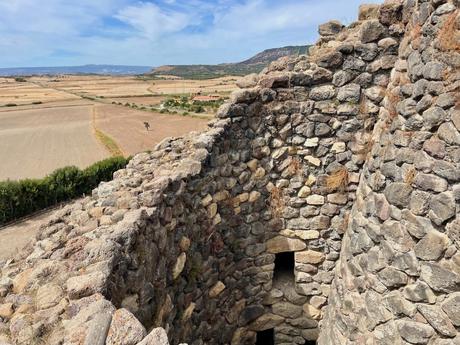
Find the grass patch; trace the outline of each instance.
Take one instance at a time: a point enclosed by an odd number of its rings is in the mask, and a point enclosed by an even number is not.
[[[284,194],[283,190],[275,186],[270,190],[270,197],[269,202],[270,202],[269,206],[271,211],[274,218],[281,218],[282,215],[285,208],[285,201]]]
[[[124,156],[123,152],[114,139],[104,133],[96,128],[94,128],[96,137],[105,147],[110,153],[111,155],[115,157],[120,156]]]
[[[348,185],[349,181],[349,174],[348,170],[344,167],[343,167],[326,177],[326,186],[329,191],[337,191],[344,192],[346,189]]]

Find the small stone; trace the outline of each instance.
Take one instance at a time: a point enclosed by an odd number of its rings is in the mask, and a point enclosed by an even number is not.
[[[266,245],[268,252],[274,254],[284,252],[289,252],[302,250],[306,248],[306,244],[302,241],[298,239],[294,239],[283,236],[278,236],[269,240],[268,240]]]
[[[417,281],[416,283],[408,285],[404,288],[403,293],[404,297],[409,300],[413,302],[435,303],[436,299],[436,296],[427,284],[421,281]]]
[[[442,123],[440,126],[438,130],[438,134],[439,138],[443,140],[447,143],[451,145],[460,145],[460,134],[453,124],[449,122],[445,123]]]
[[[447,116],[447,113],[440,107],[433,107],[423,112],[422,118],[423,116],[425,126],[429,129],[439,125],[444,122]]]
[[[404,273],[392,267],[387,267],[382,270],[383,271],[378,272],[378,276],[380,280],[385,286],[394,288],[395,287],[406,285],[408,281],[408,276]]]
[[[185,252],[182,252],[177,259],[175,264],[173,268],[172,275],[173,273],[173,279],[177,279],[178,277],[182,272],[185,266],[186,261],[187,257]]]
[[[67,292],[70,299],[78,299],[98,293],[104,292],[106,288],[106,282],[107,276],[103,272],[98,271],[84,275],[72,277],[68,279],[66,284],[67,288]]]
[[[311,194],[311,190],[310,187],[306,186],[303,186],[300,190],[298,194],[298,197],[301,198],[305,198]]]
[[[220,281],[219,281],[210,289],[209,294],[210,298],[214,298],[220,295],[221,292],[226,288],[225,284]]]
[[[162,328],[155,328],[139,343],[136,345],[169,345],[169,343],[166,331]]]
[[[257,331],[261,331],[274,328],[275,327],[279,325],[285,321],[285,318],[281,316],[270,313],[268,313],[263,315],[251,323],[248,327],[250,330]]]
[[[404,299],[398,291],[393,291],[383,297],[383,305],[391,311],[395,315],[405,315],[411,317],[414,315],[417,309],[415,305]]]
[[[0,318],[2,318],[6,320],[11,318],[14,312],[13,305],[12,303],[6,303],[4,304],[0,304]]]
[[[295,233],[295,235],[303,240],[310,240],[317,239],[321,236],[320,235],[319,231],[315,230],[296,230]]]
[[[317,137],[313,137],[315,138],[307,138],[305,142],[304,141],[304,146],[307,147],[317,147],[319,143],[319,138]]]
[[[184,236],[183,235],[180,241],[179,246],[180,247],[182,251],[186,252],[190,248],[191,242],[189,238]]]
[[[404,207],[408,206],[410,200],[410,196],[412,192],[412,188],[409,184],[396,182],[387,186],[384,192],[385,196],[390,204],[397,206]]]
[[[305,315],[309,318],[316,320],[320,319],[322,314],[321,315],[321,310],[308,303],[307,303],[303,305],[303,310]]]
[[[445,313],[441,309],[436,306],[432,306],[420,304],[417,307],[420,312],[434,329],[436,330],[441,334],[448,337],[455,337],[457,333],[455,328],[450,321]]]
[[[427,344],[429,340],[434,334],[434,330],[429,326],[425,324],[417,322],[411,321],[402,320],[398,320],[397,324],[399,332],[402,338],[412,344]]]
[[[438,62],[432,61],[431,61],[427,63],[423,69],[423,75],[425,79],[432,80],[441,80],[443,79],[443,75],[445,68],[443,64]]]
[[[360,85],[356,84],[349,84],[340,88],[337,95],[337,99],[342,102],[351,102],[358,103],[360,99],[361,89]]]
[[[421,265],[421,272],[420,279],[428,284],[433,291],[441,292],[450,293],[459,291],[460,287],[460,276],[452,271],[445,268],[438,264],[434,263],[426,263]]]
[[[430,210],[428,214],[430,218],[435,224],[440,225],[447,220],[455,216],[456,212],[456,205],[455,200],[453,192],[444,192],[437,195],[431,198],[430,205]]]
[[[324,196],[314,194],[316,195],[311,195],[307,197],[307,204],[312,205],[324,205],[325,201],[325,200]]]
[[[364,43],[366,43],[376,41],[385,33],[385,27],[378,21],[380,20],[368,20],[363,23],[361,28],[360,35],[360,40]]]
[[[361,21],[372,19],[378,19],[379,13],[380,5],[376,4],[363,4],[359,6],[359,12],[358,19]]]
[[[240,313],[238,322],[240,326],[244,326],[260,317],[261,316],[265,313],[265,310],[263,306],[259,305],[251,305],[247,307]]]
[[[299,317],[302,313],[302,307],[293,304],[288,302],[280,302],[272,305],[272,312],[277,315],[284,317],[295,318]]]
[[[47,309],[55,306],[59,303],[63,296],[62,288],[56,285],[51,283],[40,287],[37,292],[36,298],[36,302],[37,310]]]
[[[295,255],[295,263],[312,264],[318,264],[324,261],[325,257],[324,253],[312,250],[306,250],[308,251],[296,252]]]
[[[442,178],[435,175],[430,174],[418,173],[414,181],[415,186],[421,189],[426,191],[429,190],[436,192],[443,192],[448,189],[447,188],[448,184],[446,180]]]
[[[337,20],[333,20],[326,23],[319,25],[319,34],[322,36],[332,36],[336,35],[341,32],[344,27],[344,25],[338,21]]]
[[[113,315],[110,327],[105,344],[108,345],[136,345],[143,340],[147,333],[145,329],[135,316],[132,313],[125,309],[117,309]]]
[[[310,99],[314,100],[315,101],[320,101],[329,99],[333,98],[335,94],[335,90],[334,86],[330,85],[324,85],[326,86],[321,86],[313,88],[310,93]]]
[[[414,249],[417,257],[423,260],[436,260],[440,258],[448,247],[450,243],[449,238],[445,235],[439,232],[434,230],[426,234],[416,245]]]
[[[449,294],[449,295],[444,301],[442,304],[442,309],[447,315],[453,324],[458,327],[460,326],[460,292],[456,292]]]
[[[346,144],[343,142],[337,142],[332,145],[331,150],[332,153],[341,153],[346,151]]]
[[[305,156],[304,159],[309,163],[314,166],[318,167],[321,166],[321,160],[318,158],[311,156]]]
[[[252,191],[249,195],[249,202],[254,202],[258,200],[260,198],[261,194],[260,192],[256,191]]]

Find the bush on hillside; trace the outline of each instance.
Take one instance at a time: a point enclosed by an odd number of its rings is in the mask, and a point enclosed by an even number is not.
[[[73,166],[57,169],[53,173],[42,179],[28,179],[17,181],[9,181],[0,182],[0,225],[57,204],[89,193],[102,181],[107,181],[111,180],[114,172],[125,167],[129,160],[122,157],[114,157],[96,163],[83,170]]]

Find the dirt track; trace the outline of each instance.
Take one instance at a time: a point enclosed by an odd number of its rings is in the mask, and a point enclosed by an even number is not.
[[[45,223],[46,221],[56,210],[52,210],[28,220],[0,229],[0,261],[9,259],[13,257],[31,241],[36,235],[41,224]]]
[[[92,106],[76,106],[67,109],[56,108],[19,110],[12,112],[0,112],[0,156],[2,160],[0,167],[0,180],[43,177],[57,168],[69,165],[75,165],[83,168],[97,161],[109,156],[103,146],[95,139],[91,125],[92,117]]]

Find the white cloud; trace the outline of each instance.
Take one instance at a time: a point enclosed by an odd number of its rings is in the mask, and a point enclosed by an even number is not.
[[[106,63],[151,65],[189,63],[216,63],[242,60],[263,49],[285,45],[314,43],[317,36],[317,25],[331,19],[346,21],[356,18],[358,5],[367,0],[145,0],[141,3],[134,0],[0,0],[0,67],[54,65],[69,65],[91,63]]]
[[[136,5],[125,7],[114,17],[130,25],[139,31],[141,35],[149,39],[155,39],[164,34],[178,32],[187,27],[190,23],[192,18],[185,13],[174,11],[167,11],[163,10],[158,6],[152,3],[142,2]]]

